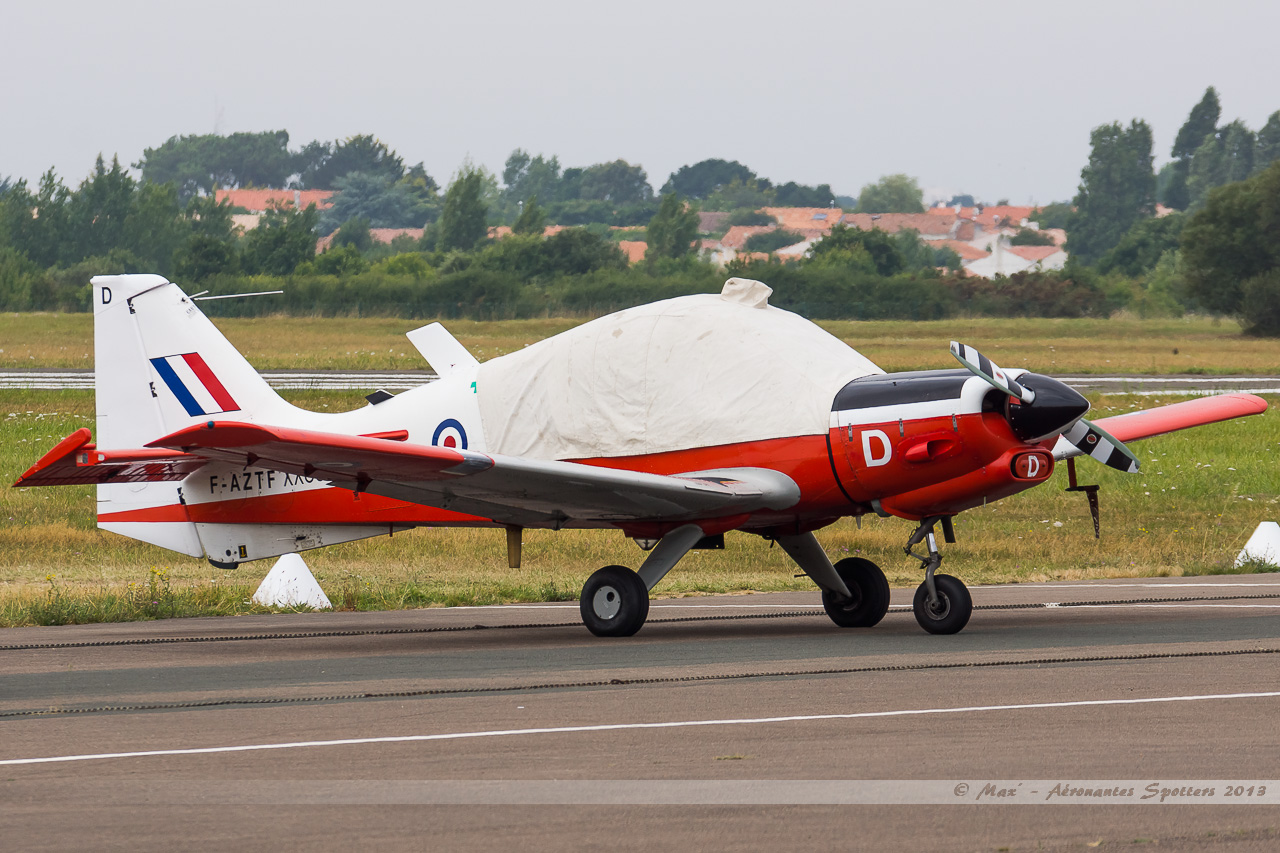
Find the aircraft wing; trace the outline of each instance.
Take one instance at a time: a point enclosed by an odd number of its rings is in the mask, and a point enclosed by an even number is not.
[[[764,469],[728,469],[667,476],[568,462],[529,459],[399,441],[401,434],[384,437],[353,436],[236,422],[211,422],[174,433],[147,445],[192,456],[323,479],[341,487],[489,518],[504,524],[558,527],[568,522],[679,521],[723,517],[765,509],[783,510],[795,504],[800,496],[798,485],[781,473]]]
[[[1261,414],[1269,406],[1263,398],[1249,394],[1225,394],[1201,398],[1146,410],[1098,419],[1092,422],[1120,441],[1127,442],[1248,415]],[[1054,455],[1058,460],[1084,455],[1082,451],[1060,436],[1054,448]]]

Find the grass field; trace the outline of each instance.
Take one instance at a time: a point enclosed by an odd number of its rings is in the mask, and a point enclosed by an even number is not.
[[[956,319],[941,321],[825,321],[821,325],[889,371],[954,367],[947,343],[954,338],[978,347],[1004,367],[1028,367],[1042,373],[1147,374],[1192,373],[1221,374],[1280,374],[1280,342],[1243,336],[1236,322],[1198,317],[1145,320],[1119,317],[1103,320],[1003,319]],[[282,317],[215,321],[257,369],[421,369],[427,366],[403,334],[421,323],[393,318],[328,319]],[[92,368],[92,317],[87,314],[0,314],[0,368]],[[562,318],[484,322],[460,320],[445,324],[481,361],[507,353],[579,324],[581,320]]]
[[[971,583],[1230,572],[1234,557],[1258,523],[1278,517],[1280,432],[1274,407],[1267,414],[1135,443],[1144,471],[1130,477],[1082,460],[1083,481],[1102,483],[1103,536],[1095,542],[1084,497],[1063,492],[1065,468],[1047,485],[957,518],[958,543],[944,547],[944,569]],[[261,611],[247,601],[271,562],[252,563],[233,572],[95,529],[92,488],[18,489],[0,487],[0,625],[63,623]],[[604,564],[639,565],[643,554],[619,533],[603,531],[526,531],[524,569],[507,569],[502,531],[422,530],[309,552],[306,560],[336,606],[363,609],[576,598],[585,577]],[[814,589],[782,553],[756,537],[729,534],[726,551],[693,552],[654,590],[657,595]],[[81,426],[92,426],[93,398],[88,391],[0,391],[0,477],[8,484],[58,440]],[[882,564],[894,586],[917,586],[920,566],[901,552],[912,525],[897,519],[867,519],[860,532],[850,520],[818,532],[833,558],[856,553]],[[358,393],[295,392],[288,396],[301,406],[332,411],[364,403]],[[1174,401],[1114,396],[1094,399],[1095,417]]]

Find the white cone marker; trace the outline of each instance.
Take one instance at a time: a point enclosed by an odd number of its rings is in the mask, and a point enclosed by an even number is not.
[[[332,609],[332,605],[301,557],[296,552],[282,556],[268,573],[251,599],[255,603],[266,606],[293,607],[303,605],[316,609]]]
[[[1248,562],[1256,562],[1265,563],[1275,566],[1280,566],[1280,525],[1276,522],[1261,522],[1236,559],[1235,566],[1239,567]]]

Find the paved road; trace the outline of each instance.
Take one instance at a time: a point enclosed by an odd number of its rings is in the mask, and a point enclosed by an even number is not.
[[[988,587],[974,590],[979,608],[966,632],[950,638],[924,635],[905,607],[907,590],[894,590],[895,608],[877,629],[840,631],[821,615],[811,594],[780,594],[658,601],[637,638],[609,641],[588,636],[569,605],[181,620],[164,623],[0,630],[0,849],[174,849],[204,838],[221,848],[558,849],[1084,849],[1087,844],[1131,848],[1136,839],[1158,839],[1160,849],[1271,850],[1280,845],[1280,790],[1240,805],[1041,805],[973,803],[989,782],[1046,796],[1052,785],[1087,779],[1122,787],[1208,779],[1280,779],[1280,577],[1261,576]]]
[[[1233,393],[1280,394],[1280,376],[1209,376],[1201,375],[1133,376],[1073,375],[1056,377],[1083,392],[1130,393],[1141,395],[1204,394]],[[435,375],[428,371],[262,371],[263,375],[272,386],[279,389],[346,390],[378,390],[400,391],[434,380]],[[0,370],[0,388],[63,389],[93,389],[93,370],[49,370]]]

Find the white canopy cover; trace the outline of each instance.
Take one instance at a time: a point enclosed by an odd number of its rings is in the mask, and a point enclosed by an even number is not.
[[[857,377],[884,372],[844,343],[801,316],[767,305],[771,289],[759,281],[731,278],[720,294],[690,295],[626,309],[479,365],[476,394],[489,451],[508,455],[557,460],[628,456],[803,435],[825,434],[829,427],[832,401],[841,387]]]

